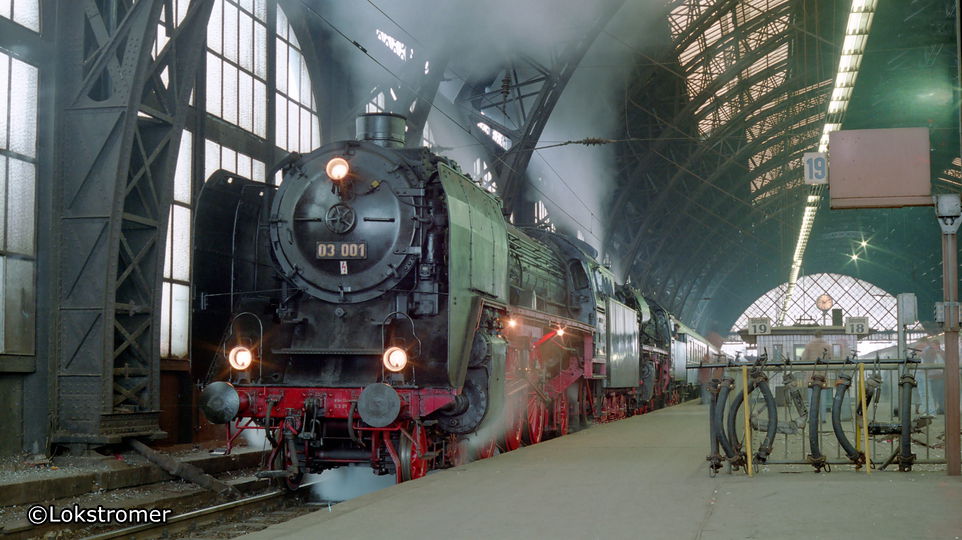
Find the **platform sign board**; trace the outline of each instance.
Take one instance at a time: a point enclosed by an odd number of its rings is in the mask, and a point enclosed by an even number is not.
[[[831,209],[864,208],[894,208],[908,206],[932,206],[930,171],[930,148],[928,128],[895,128],[891,129],[846,130],[830,132],[831,170],[829,176]]]
[[[918,313],[917,298],[914,293],[899,293],[897,296],[897,312],[898,324],[903,325],[911,324],[918,320]]]
[[[868,317],[850,317],[845,320],[845,333],[848,334],[864,335],[870,333]]]
[[[763,317],[761,318],[749,318],[748,331],[748,335],[766,335],[771,334],[771,318]]]
[[[828,184],[828,164],[826,152],[807,152],[803,154],[803,170],[805,183],[811,185],[824,184]]]

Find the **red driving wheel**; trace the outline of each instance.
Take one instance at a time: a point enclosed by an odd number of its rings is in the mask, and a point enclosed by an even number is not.
[[[428,450],[428,441],[426,431],[420,424],[413,422],[409,425],[408,434],[401,433],[399,448],[399,457],[401,464],[401,481],[413,480],[426,476],[430,463],[426,457]]]
[[[479,448],[479,457],[482,459],[486,459],[494,456],[497,446],[495,441],[491,440],[484,444]]]
[[[567,435],[569,431],[569,427],[570,405],[567,398],[564,395],[558,398],[556,405],[556,418],[558,429],[560,435]]]
[[[505,415],[505,431],[504,438],[506,451],[511,451],[521,447],[525,424],[525,413],[524,408],[518,399],[511,399],[508,404],[508,409]]]
[[[537,394],[531,394],[528,399],[527,420],[527,442],[530,444],[536,444],[542,441],[547,415],[547,409],[545,405]]]

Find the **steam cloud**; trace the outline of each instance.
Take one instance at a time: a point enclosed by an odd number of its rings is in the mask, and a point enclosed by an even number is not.
[[[316,501],[335,502],[341,502],[396,484],[394,475],[377,476],[369,466],[365,465],[358,466],[347,466],[336,469],[325,471],[319,475],[312,474],[305,477],[304,483],[315,483],[312,489],[312,496]]]
[[[373,87],[395,87],[399,92],[414,89],[427,60],[436,65],[442,54],[450,60],[434,105],[446,114],[433,109],[428,119],[436,144],[444,148],[441,152],[458,161],[464,171],[471,173],[476,158],[485,155],[477,139],[487,136],[471,125],[472,134],[465,133],[463,115],[452,103],[466,80],[491,81],[489,91],[499,88],[502,67],[529,57],[548,67],[567,43],[582,36],[603,6],[599,3],[574,0],[493,0],[488,2],[416,0],[399,5],[377,0],[373,2],[396,22],[397,26],[368,2],[336,2],[326,6],[315,5],[340,30],[363,47],[396,75],[411,79],[401,82],[345,40],[334,39],[335,54],[348,74],[357,103],[355,113],[362,112]],[[632,64],[660,40],[652,28],[665,27],[663,3],[652,0],[626,2],[591,46],[564,91],[545,128],[539,146],[589,137],[621,139],[626,128],[623,114],[626,83],[633,74]],[[601,248],[605,239],[605,210],[614,187],[614,149],[611,145],[587,147],[572,145],[536,151],[527,170],[535,200],[543,200],[557,229],[573,236],[579,231],[588,244]],[[404,43],[406,61],[401,61],[397,53],[378,41],[377,29]],[[406,115],[410,111],[387,95],[384,109]]]

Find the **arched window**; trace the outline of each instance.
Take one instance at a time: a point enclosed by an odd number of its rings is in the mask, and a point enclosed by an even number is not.
[[[204,139],[187,130],[183,134],[176,171],[174,199],[170,213],[165,257],[162,308],[161,353],[164,358],[187,358],[189,351],[190,283],[193,193],[216,170],[223,169],[258,182],[279,181],[267,178],[267,169],[277,157],[276,148],[292,151],[307,152],[321,145],[316,103],[305,60],[286,16],[274,0],[215,0],[207,30],[206,76],[197,82],[204,99],[205,117]],[[187,0],[174,0],[171,4],[176,25],[186,13]],[[154,51],[167,39],[162,27]],[[270,72],[276,73],[275,81],[268,78]],[[277,53],[269,52],[273,45]]]
[[[260,137],[267,138],[267,5],[265,0],[242,2],[231,0],[220,0],[215,2],[208,25],[208,42],[206,76],[206,108],[207,112]]]
[[[276,99],[276,145],[289,151],[305,153],[320,146],[320,130],[314,95],[305,60],[295,35],[282,9],[277,9],[276,53],[277,59]]]
[[[820,310],[815,301],[825,293],[832,298],[832,309],[841,309],[844,317],[868,317],[870,327],[884,331],[897,329],[896,301],[895,297],[871,283],[846,275],[830,273],[818,273],[799,278],[784,320],[784,325],[822,323],[824,318],[831,325],[831,313]],[[775,323],[788,287],[786,283],[765,293],[747,308],[737,320],[731,331],[736,332],[747,327],[749,318],[760,317],[768,317]]]

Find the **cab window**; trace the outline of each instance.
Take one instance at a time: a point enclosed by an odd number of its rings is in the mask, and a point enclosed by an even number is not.
[[[575,289],[583,289],[588,287],[589,285],[588,277],[581,262],[576,260],[574,260],[569,263],[569,271]]]

